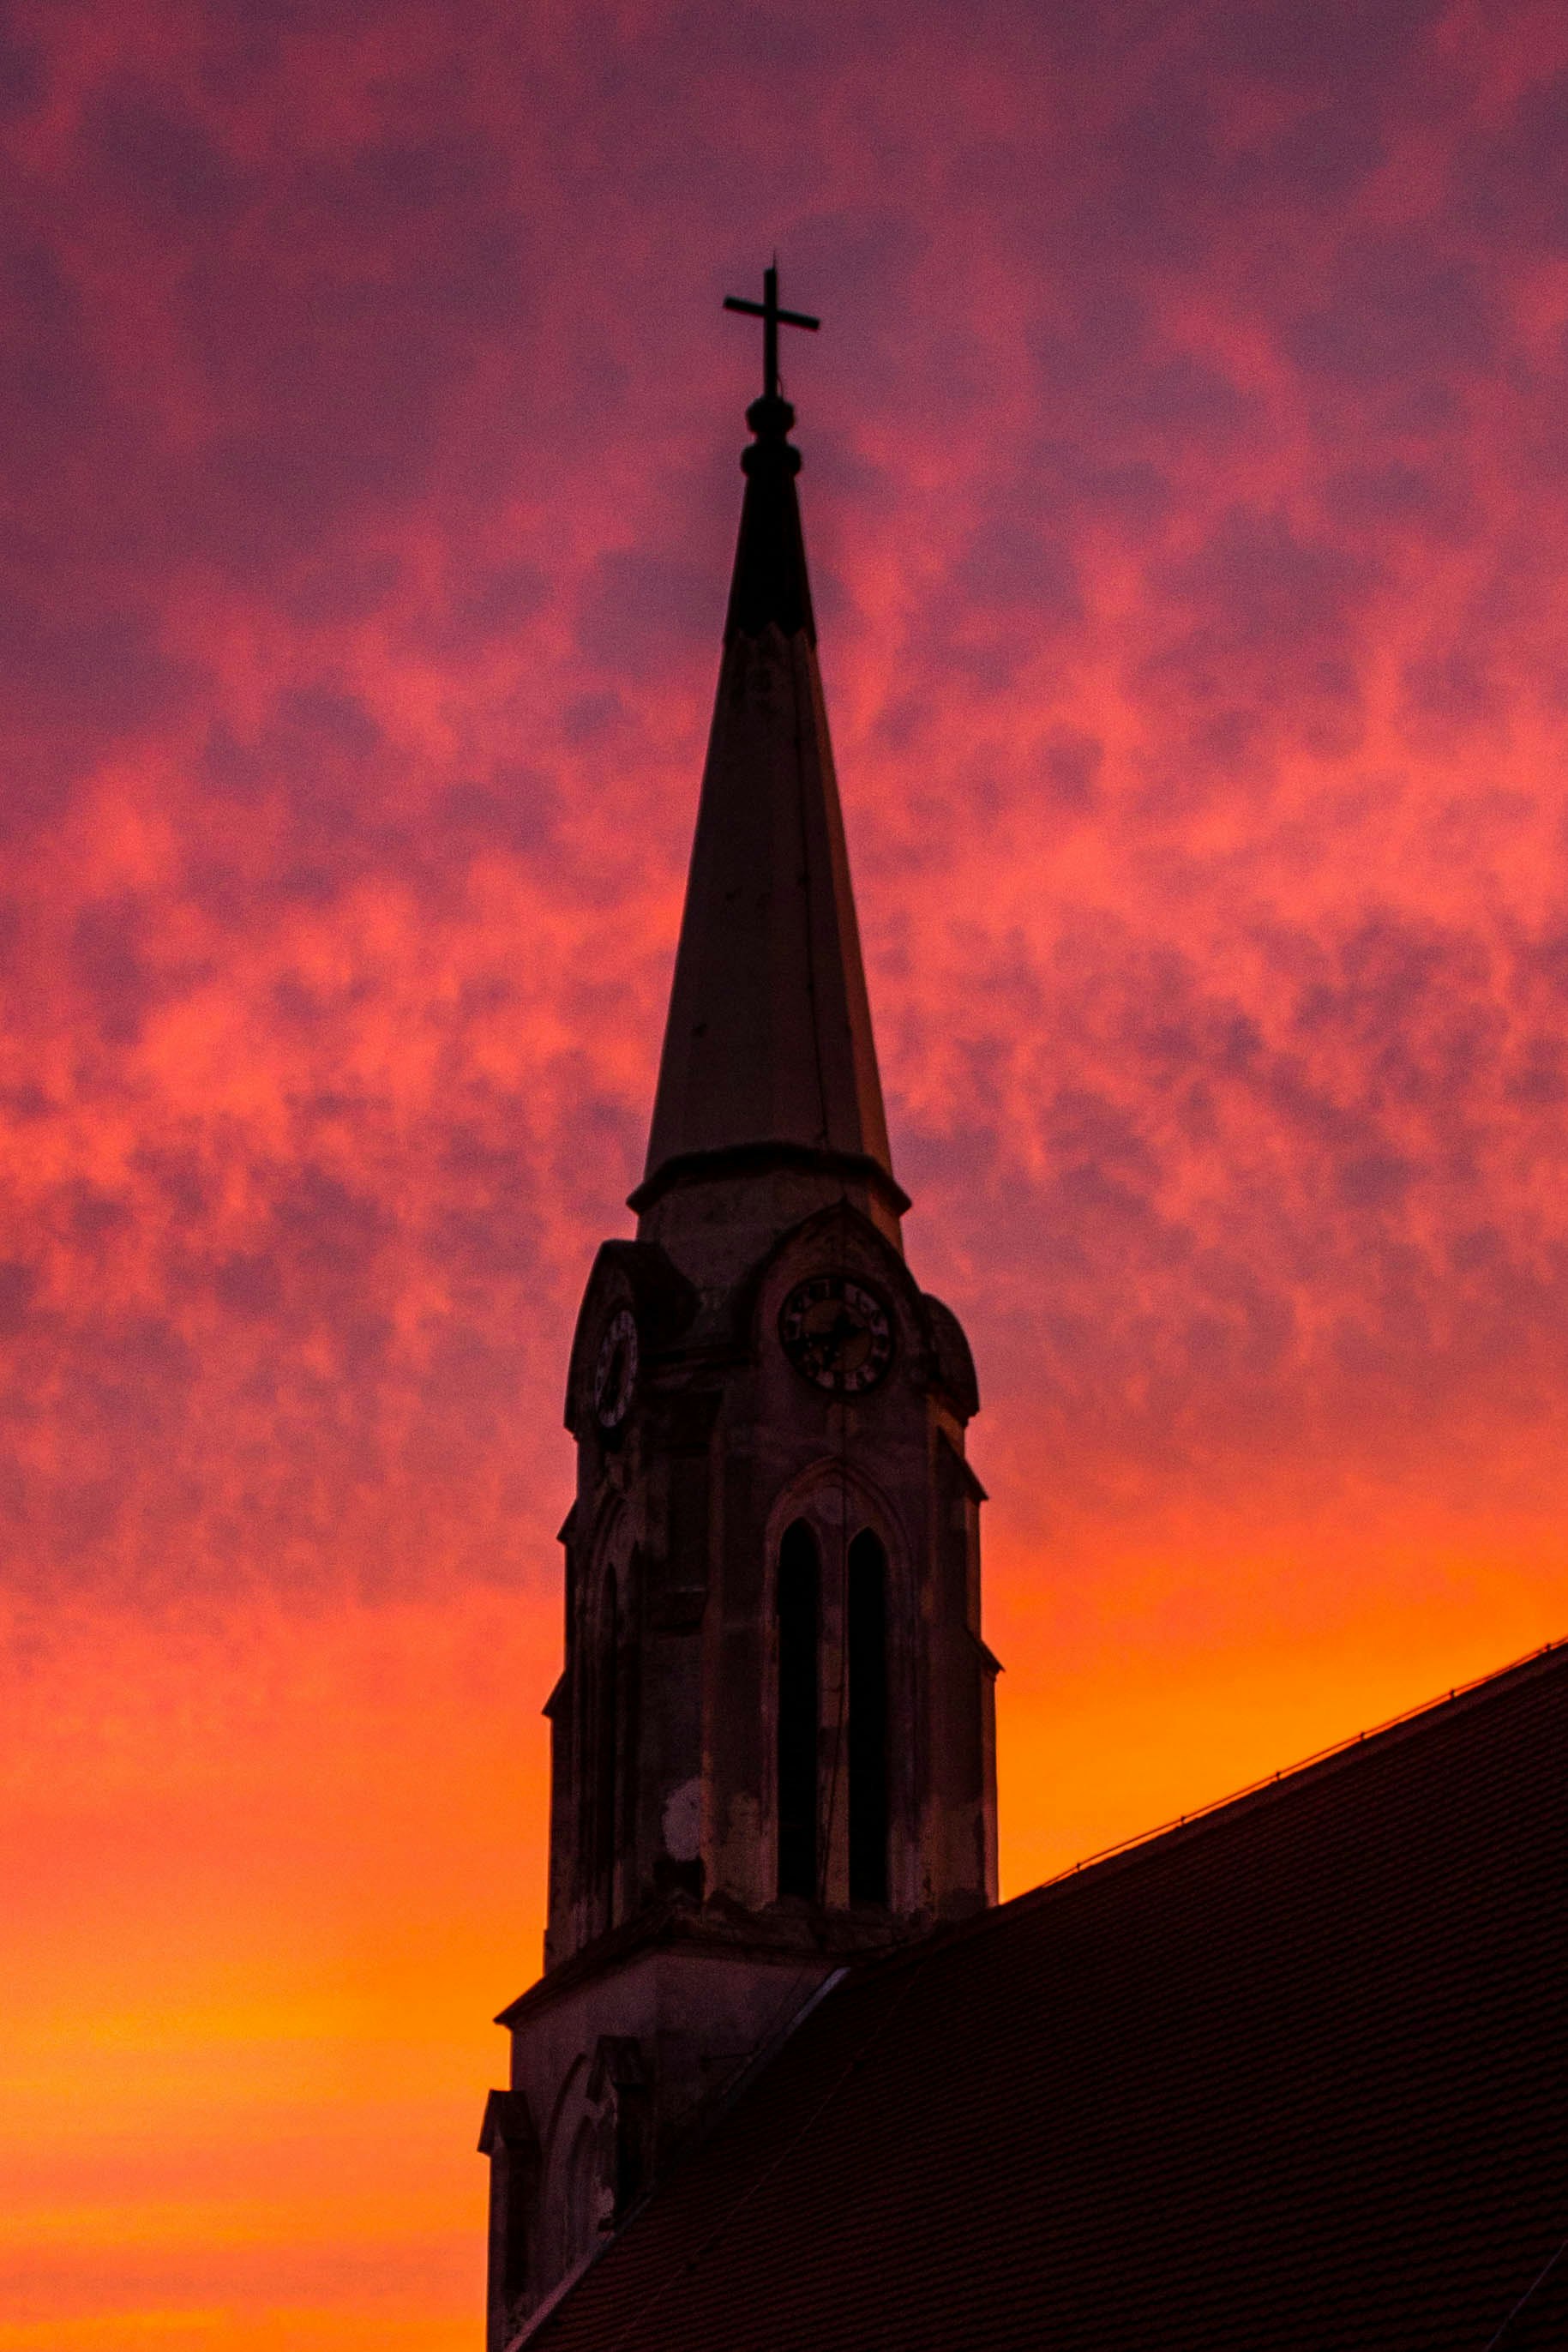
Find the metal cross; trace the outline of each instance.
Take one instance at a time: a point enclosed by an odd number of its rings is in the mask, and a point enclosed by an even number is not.
[[[724,298],[724,309],[760,318],[764,320],[764,396],[771,400],[779,398],[778,330],[780,322],[814,331],[819,330],[821,321],[814,317],[779,309],[778,301],[778,269],[776,264],[764,270],[764,299],[761,304],[734,297]]]

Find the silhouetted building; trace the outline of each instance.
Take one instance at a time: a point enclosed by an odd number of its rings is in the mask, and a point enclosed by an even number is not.
[[[735,577],[635,1240],[604,1244],[590,1277],[567,1377],[579,1492],[566,1528],[566,1665],[552,1698],[551,1864],[545,1976],[509,2010],[511,2088],[491,2095],[482,2144],[492,2163],[489,2352],[525,2339],[544,2352],[1061,2346],[1077,2351],[1512,2351],[1568,2341],[1568,2254],[1510,2318],[1568,2230],[1568,1658],[1555,1654],[1184,1827],[997,1910],[992,1659],[981,1638],[977,1483],[964,1455],[976,1379],[960,1326],[906,1266],[823,703],[785,404],[770,374],[752,425]]]

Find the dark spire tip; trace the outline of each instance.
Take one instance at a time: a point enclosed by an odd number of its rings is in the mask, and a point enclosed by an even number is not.
[[[750,404],[746,413],[747,422],[752,433],[758,440],[783,439],[792,428],[797,418],[793,405],[778,394],[764,394]]]
[[[795,411],[788,402],[776,395],[765,395],[749,405],[746,419],[756,438],[742,453],[740,462],[746,475],[798,475],[801,467],[801,454],[786,437],[795,420]]]

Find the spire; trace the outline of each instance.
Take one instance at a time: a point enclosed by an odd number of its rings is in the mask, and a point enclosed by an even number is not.
[[[769,366],[769,385],[747,413],[754,441],[741,459],[747,479],[718,684],[643,1181],[632,1203],[642,1210],[680,1179],[770,1160],[804,1161],[868,1182],[895,1212],[907,1204],[894,1181],[845,844],[821,686],[796,487],[800,455],[786,437],[795,419]],[[769,353],[774,359],[777,279],[768,272]]]
[[[789,638],[803,631],[814,648],[816,635],[795,479],[801,464],[800,453],[785,438],[794,423],[794,409],[779,397],[765,395],[747,410],[747,422],[757,438],[741,457],[747,481],[725,635],[727,646],[737,635],[757,638],[770,622]]]

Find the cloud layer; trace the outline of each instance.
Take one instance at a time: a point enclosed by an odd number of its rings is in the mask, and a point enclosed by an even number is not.
[[[68,1692],[89,1653],[154,1678],[163,1628],[206,1626],[204,1672],[249,1686],[226,1611],[297,1671],[352,1613],[516,1608],[530,1715],[554,1639],[554,1534],[569,1484],[559,1397],[577,1289],[639,1169],[714,671],[756,352],[718,305],[779,247],[786,289],[827,322],[787,354],[827,674],[912,1254],[969,1325],[980,1369],[1015,1881],[1088,1843],[1303,1747],[1562,1629],[1567,1269],[1568,887],[1564,844],[1568,27],[1545,6],[1140,1],[838,8],[361,0],[16,0],[0,15],[0,434],[10,462],[0,545],[0,1534],[20,1643],[58,1639]],[[297,1716],[270,1784],[280,1814],[322,1767]],[[1166,1726],[1157,1757],[1127,1738],[1131,1692]]]

